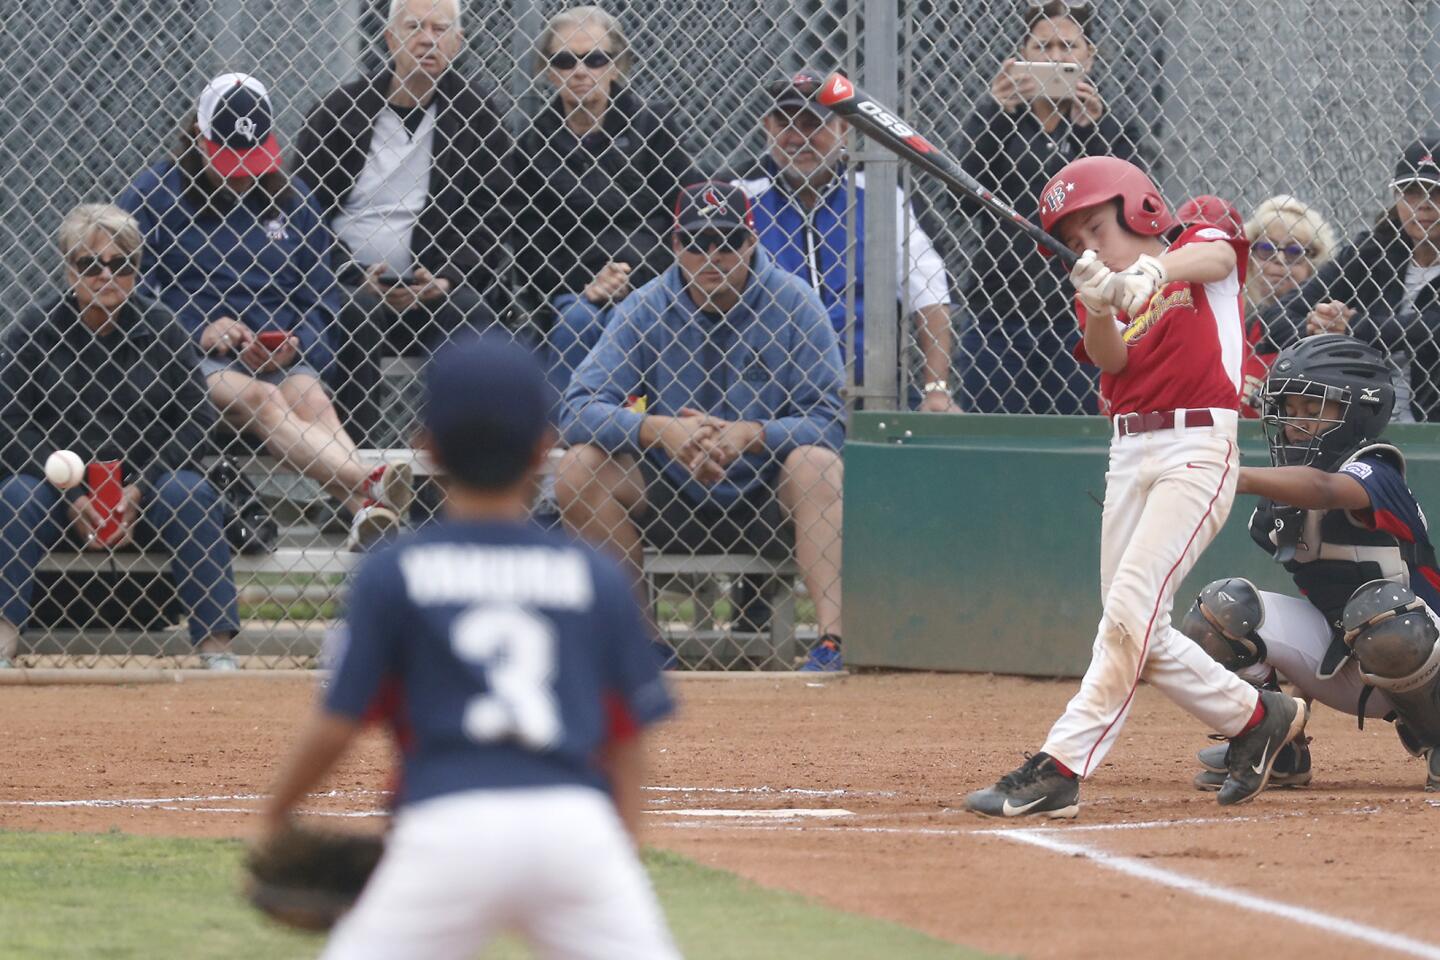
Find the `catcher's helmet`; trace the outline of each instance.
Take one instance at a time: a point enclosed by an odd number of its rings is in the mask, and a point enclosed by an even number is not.
[[[1232,204],[1220,197],[1213,195],[1198,195],[1184,202],[1175,212],[1175,218],[1181,224],[1187,226],[1198,223],[1215,226],[1227,232],[1233,237],[1241,237],[1245,233],[1243,220],[1238,211]]]
[[[1070,162],[1046,184],[1040,198],[1041,227],[1050,233],[1058,221],[1069,214],[1104,204],[1117,199],[1121,201],[1123,222],[1131,230],[1142,235],[1157,236],[1169,232],[1177,223],[1157,187],[1147,174],[1134,164],[1113,157],[1087,157]],[[1039,246],[1042,256],[1052,255],[1044,246]]]
[[[1304,338],[1279,353],[1270,369],[1264,389],[1263,422],[1273,465],[1308,465],[1328,470],[1337,468],[1349,453],[1382,434],[1392,415],[1395,399],[1390,366],[1380,350],[1344,334],[1330,334]],[[1286,414],[1283,398],[1294,394],[1334,402],[1337,408],[1331,417],[1291,417]],[[1304,437],[1290,437],[1285,427],[1303,424]]]

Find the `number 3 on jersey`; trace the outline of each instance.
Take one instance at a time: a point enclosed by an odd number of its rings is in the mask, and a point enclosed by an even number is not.
[[[456,620],[451,631],[452,647],[461,659],[480,668],[489,690],[469,700],[462,720],[466,735],[482,744],[512,738],[529,749],[542,750],[552,747],[563,733],[556,698],[551,685],[555,670],[556,636],[551,624],[544,618],[517,606],[490,606],[469,610]]]

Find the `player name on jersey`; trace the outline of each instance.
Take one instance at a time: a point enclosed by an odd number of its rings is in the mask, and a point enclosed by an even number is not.
[[[414,546],[402,552],[399,561],[410,599],[418,605],[463,604],[503,602],[556,609],[585,610],[592,605],[593,584],[589,565],[580,550],[543,547],[501,547],[446,543]]]

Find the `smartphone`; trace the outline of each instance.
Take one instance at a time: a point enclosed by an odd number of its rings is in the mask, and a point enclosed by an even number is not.
[[[256,335],[257,340],[268,350],[272,353],[281,348],[291,335],[288,331],[277,330],[263,330]]]
[[[1017,78],[1028,73],[1037,79],[1039,88],[1035,96],[1043,97],[1052,101],[1075,100],[1077,85],[1084,77],[1084,69],[1080,65],[1066,62],[1032,61],[1016,61],[1013,66]]]
[[[409,285],[413,284],[414,277],[408,274],[401,276],[387,271],[378,275],[376,279],[377,284],[384,287],[391,287],[399,285]]]

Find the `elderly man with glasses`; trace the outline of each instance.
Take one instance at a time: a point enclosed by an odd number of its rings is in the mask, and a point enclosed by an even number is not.
[[[815,291],[781,267],[757,244],[751,207],[741,189],[712,180],[683,189],[672,235],[676,264],[616,305],[598,343],[575,373],[564,399],[561,433],[570,447],[556,470],[556,498],[566,523],[591,540],[614,546],[639,578],[645,545],[663,551],[772,553],[787,549],[792,527],[796,562],[814,600],[821,638],[807,665],[812,669],[840,668],[841,446],[844,434],[839,351],[834,331]]]
[[[239,625],[230,549],[224,536],[224,507],[199,464],[214,417],[194,342],[165,309],[133,293],[141,256],[141,232],[134,218],[117,207],[90,203],[71,210],[60,226],[58,241],[65,268],[65,292],[24,309],[0,342],[0,636],[0,668],[12,666],[22,631],[30,614],[35,569],[46,553],[68,539],[83,549],[104,550],[154,542],[172,555],[171,574],[189,617],[189,633],[205,668],[235,669],[229,643]],[[57,450],[71,450],[84,462],[121,477],[118,502],[109,502],[87,487],[63,491],[46,482],[45,460]]]

